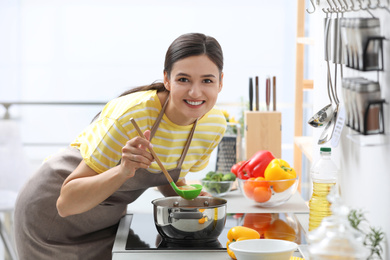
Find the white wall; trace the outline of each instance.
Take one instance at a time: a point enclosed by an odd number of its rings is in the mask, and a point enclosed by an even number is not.
[[[339,145],[331,149],[334,154],[334,159],[340,168],[341,176],[340,182],[341,186],[342,197],[351,208],[358,209],[362,209],[366,212],[366,216],[372,226],[377,227],[381,227],[388,237],[390,233],[390,223],[389,219],[390,211],[390,176],[388,166],[390,150],[389,135],[390,124],[389,111],[389,107],[386,103],[385,107],[385,125],[386,135],[378,136],[358,136],[356,132],[344,126],[341,136]],[[324,13],[319,9],[312,15],[316,42],[315,71],[313,101],[314,106],[312,110],[317,111],[329,103],[326,90],[326,65],[323,54],[323,23]],[[384,43],[384,71],[379,73],[379,80],[382,92],[382,97],[388,101],[390,100],[390,93],[388,86],[390,83],[390,75],[389,70],[390,62],[390,46],[386,40]],[[381,19],[381,24],[382,34],[388,39],[390,36],[390,28],[387,26],[390,21],[390,13],[382,9],[372,11],[373,14]],[[358,72],[344,67],[344,77],[358,76],[362,76],[373,80],[377,79],[377,72]],[[319,157],[319,147],[317,144],[318,139],[323,130],[321,129],[313,129],[314,142],[313,147],[314,160]],[[369,17],[370,15],[366,12],[345,13],[345,17]],[[343,105],[341,90],[341,84],[338,84],[338,95]],[[334,68],[331,64],[332,75],[334,75]],[[331,146],[331,142],[324,144],[324,146]],[[364,144],[372,144],[372,146],[364,146]],[[350,140],[349,136],[356,137]],[[389,247],[389,242],[387,242],[387,247]],[[338,83],[341,80],[339,76]],[[351,140],[360,140],[357,142]]]
[[[202,32],[215,37],[222,45],[225,57],[224,89],[217,102],[236,118],[240,118],[248,100],[248,78],[260,76],[261,101],[263,108],[265,101],[265,76],[277,76],[277,91],[278,109],[282,111],[283,123],[283,158],[292,163],[294,85],[296,2],[288,0],[258,1],[208,0],[189,1],[169,0],[150,0],[144,1],[126,0],[0,0],[0,97],[0,101],[108,101],[128,88],[162,79],[164,55],[170,43],[179,35],[189,32]],[[26,154],[36,162],[68,143],[86,126],[101,107],[29,106],[12,106],[11,116],[20,122],[23,143],[61,143],[57,146],[38,146],[26,145]]]

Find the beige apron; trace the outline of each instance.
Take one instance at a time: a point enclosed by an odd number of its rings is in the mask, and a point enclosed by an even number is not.
[[[135,200],[148,188],[168,184],[167,180],[162,173],[156,174],[151,173],[144,169],[138,169],[134,177],[125,182],[120,188],[104,201],[94,208],[84,213],[70,216],[63,218],[59,216],[56,207],[56,201],[59,196],[61,187],[64,181],[73,170],[78,166],[82,159],[79,149],[69,147],[47,160],[28,182],[19,194],[15,209],[15,239],[20,260],[51,260],[55,259],[68,260],[111,259],[111,252],[118,224],[126,209],[127,205]],[[191,142],[197,122],[195,122],[176,168],[169,172],[175,182],[178,180],[183,162]],[[151,131],[151,139],[154,135],[166,108],[167,99]]]

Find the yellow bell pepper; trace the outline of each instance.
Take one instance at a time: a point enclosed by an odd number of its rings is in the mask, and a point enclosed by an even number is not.
[[[295,179],[297,175],[296,176],[296,171],[285,161],[281,159],[273,159],[268,165],[264,173],[265,180],[269,181],[274,180],[284,180]],[[291,181],[272,183],[270,184],[273,185],[273,190],[276,192],[282,192],[287,189],[294,184],[295,180]]]
[[[242,226],[237,226],[235,227],[234,227],[229,230],[227,235],[228,241],[226,245],[227,249],[227,252],[231,258],[236,259],[236,257],[233,251],[229,248],[229,244],[233,242],[244,240],[253,239],[258,239],[260,238],[260,234],[255,230],[254,229]]]

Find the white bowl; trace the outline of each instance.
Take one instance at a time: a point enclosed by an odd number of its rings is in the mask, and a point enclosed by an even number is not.
[[[230,243],[229,247],[234,253],[237,259],[238,260],[289,260],[294,252],[298,247],[296,243],[288,241],[275,239],[249,239]]]

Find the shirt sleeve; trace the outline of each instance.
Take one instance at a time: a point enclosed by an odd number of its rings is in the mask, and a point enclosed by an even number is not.
[[[122,157],[122,148],[129,139],[123,127],[116,120],[104,117],[100,119],[92,124],[90,126],[84,133],[84,142],[81,144],[80,149],[81,154],[86,164],[98,173],[101,173],[117,165]]]

